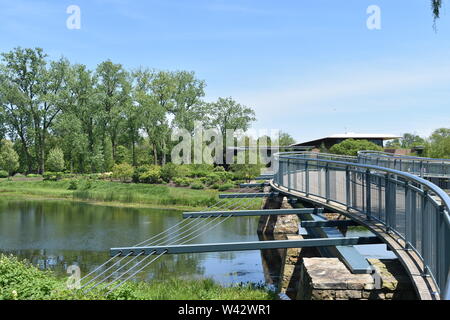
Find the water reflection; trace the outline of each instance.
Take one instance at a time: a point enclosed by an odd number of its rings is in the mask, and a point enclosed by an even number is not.
[[[27,259],[42,269],[50,269],[61,275],[66,275],[66,268],[74,263],[80,267],[82,275],[89,273],[109,258],[110,247],[131,246],[167,229],[181,220],[181,212],[172,210],[107,207],[64,201],[29,201],[25,202],[0,202],[0,252],[10,253]],[[211,277],[224,285],[239,282],[250,282],[261,283],[265,281],[259,251],[248,251],[246,252],[231,252],[171,255],[163,256],[158,263],[153,264],[137,276],[138,280],[163,279],[175,276],[185,279],[193,279]],[[195,239],[195,243],[246,241],[257,241],[257,218],[245,217],[227,220],[211,232],[206,233]]]

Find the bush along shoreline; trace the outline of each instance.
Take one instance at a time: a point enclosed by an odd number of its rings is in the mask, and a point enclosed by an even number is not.
[[[112,172],[89,174],[76,174],[60,172],[47,172],[43,175],[33,174],[26,175],[17,174],[13,177],[0,178],[0,190],[3,199],[24,197],[36,199],[63,199],[128,206],[161,207],[177,209],[202,208],[210,206],[218,201],[218,192],[233,192],[238,190],[239,184],[250,180],[259,174],[260,166],[237,165],[226,172],[223,167],[208,165],[177,165],[170,163],[163,166],[147,165],[134,168],[126,163],[115,165]]]
[[[21,261],[15,256],[0,254],[0,300],[271,300],[276,298],[275,293],[263,285],[253,284],[239,284],[229,287],[224,287],[216,283],[212,279],[191,280],[170,279],[162,281],[142,282],[128,282],[111,293],[101,288],[96,288],[86,294],[81,289],[68,289],[68,278],[58,278],[50,271],[42,271],[25,260]]]

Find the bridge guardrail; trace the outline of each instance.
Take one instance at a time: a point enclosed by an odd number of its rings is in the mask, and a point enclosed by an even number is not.
[[[426,274],[432,277],[442,299],[450,299],[449,275],[450,263],[450,197],[441,189],[429,181],[410,173],[376,165],[358,163],[357,157],[342,157],[338,155],[321,154],[310,152],[291,152],[274,154],[274,161],[276,171],[274,175],[274,184],[287,189],[322,198],[327,202],[334,202],[345,206],[348,210],[352,209],[364,214],[369,218],[374,219],[382,223],[386,228],[395,233],[404,240],[408,248],[415,251],[421,258],[425,267]]]
[[[450,159],[437,159],[393,154],[379,151],[360,151],[358,154],[358,159],[360,163],[375,165],[407,172],[423,177],[439,177],[450,178]]]

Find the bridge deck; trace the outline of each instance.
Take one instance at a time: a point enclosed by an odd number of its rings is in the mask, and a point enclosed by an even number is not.
[[[306,201],[335,211],[343,214],[368,228],[385,242],[393,252],[399,259],[405,268],[415,287],[419,298],[423,300],[435,300],[439,299],[439,295],[435,294],[438,290],[430,276],[425,276],[424,265],[419,256],[413,251],[405,249],[406,245],[403,240],[391,232],[387,232],[385,226],[375,220],[368,220],[366,216],[341,204],[330,201],[328,202],[323,198],[306,194],[302,192],[289,190],[281,186],[277,186],[271,181],[271,185],[273,189],[278,191],[283,194],[294,196]]]

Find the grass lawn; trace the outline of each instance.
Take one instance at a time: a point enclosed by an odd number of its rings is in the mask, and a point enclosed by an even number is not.
[[[218,192],[215,190],[198,190],[160,185],[125,183],[109,181],[85,180],[79,180],[77,183],[77,190],[68,190],[72,180],[68,179],[57,181],[44,181],[35,179],[15,181],[8,181],[8,179],[0,179],[0,191],[3,199],[20,199],[24,197],[38,199],[69,199],[92,202],[112,204],[127,206],[160,207],[181,209],[186,208],[199,208],[206,207],[215,203],[218,199]]]

